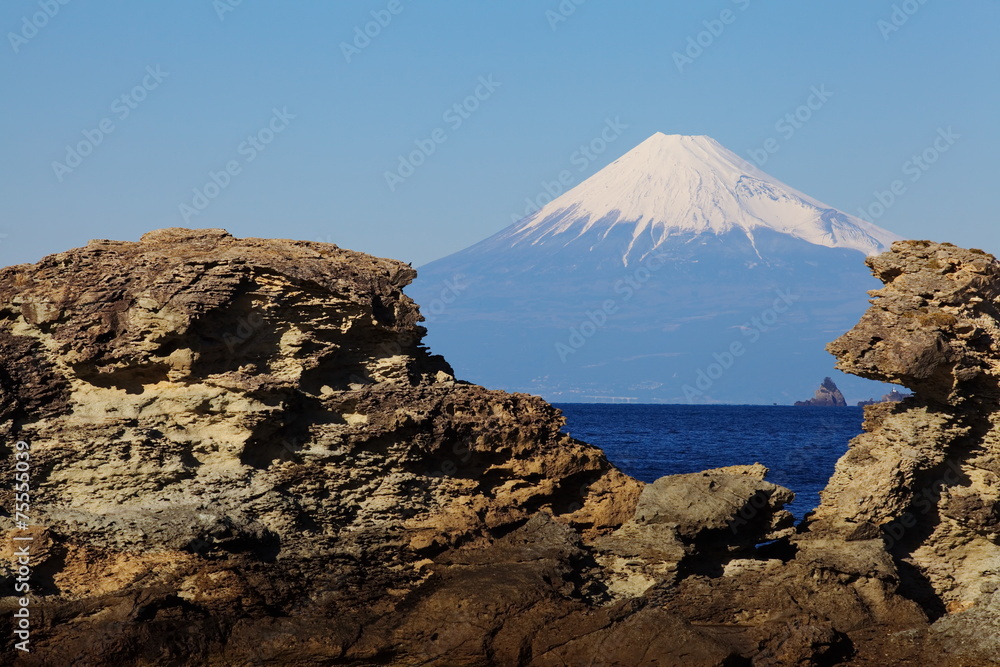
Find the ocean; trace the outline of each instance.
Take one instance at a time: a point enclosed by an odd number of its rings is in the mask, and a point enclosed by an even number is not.
[[[577,404],[554,404],[566,415],[567,423],[563,430],[576,438],[601,448],[612,462],[626,473],[647,483],[666,475],[696,472],[729,465],[761,463],[770,469],[767,480],[796,492],[796,500],[786,508],[799,519],[819,504],[819,493],[832,475],[836,461],[846,452],[849,440],[862,432],[863,407],[715,406],[606,404]]]

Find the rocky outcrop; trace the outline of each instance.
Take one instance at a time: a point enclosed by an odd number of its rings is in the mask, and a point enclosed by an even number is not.
[[[920,603],[936,621],[931,630],[950,641],[951,650],[977,665],[996,659],[997,601],[994,593],[1000,586],[1000,344],[1000,316],[995,303],[1000,293],[1000,263],[981,251],[925,242],[899,242],[890,252],[867,260],[885,287],[873,293],[873,305],[855,328],[829,345],[842,370],[877,380],[902,384],[916,393],[898,404],[882,404],[867,408],[865,431],[842,458],[815,514],[814,523],[847,534],[879,536],[901,568],[903,593]]]
[[[798,407],[818,406],[827,407],[845,407],[847,403],[842,393],[830,377],[826,377],[821,385],[817,390],[813,398],[805,401],[797,401],[793,404]]]
[[[104,241],[0,272],[0,426],[6,479],[13,479],[11,447],[16,439],[32,445],[34,530],[50,546],[35,564],[37,604],[33,654],[18,657],[26,664],[97,664],[115,654],[126,663],[145,664],[158,656],[245,664],[256,656],[287,664],[340,658],[374,619],[385,616],[431,575],[422,561],[447,549],[504,535],[543,511],[584,535],[606,532],[631,517],[642,486],[611,467],[599,450],[562,435],[558,411],[535,397],[494,392],[454,380],[449,365],[422,347],[418,308],[401,291],[416,273],[406,265],[315,243],[234,238],[222,231],[170,230],[149,233],[138,243]],[[2,508],[13,507],[12,486],[3,485]],[[294,645],[308,635],[310,644],[295,658]],[[374,653],[393,650],[388,633]],[[8,546],[13,517],[4,517]]]
[[[456,380],[448,363],[425,350],[418,308],[402,291],[415,274],[409,266],[320,243],[234,238],[222,231],[169,229],[148,234],[138,243],[103,241],[0,272],[0,451],[7,480],[14,472],[13,442],[30,443],[33,526],[19,530],[10,515],[12,488],[0,492],[4,577],[13,583],[12,536],[32,536],[31,653],[19,652],[10,641],[17,598],[0,598],[5,663],[28,665],[579,665],[646,665],[996,664],[993,634],[976,631],[997,619],[996,421],[991,289],[1000,285],[993,258],[948,247],[902,243],[870,263],[888,284],[858,327],[831,346],[845,370],[911,386],[917,397],[867,409],[866,433],[851,444],[816,512],[796,528],[784,507],[793,493],[766,481],[761,465],[727,467],[642,484],[615,470],[598,450],[561,433],[562,415],[539,398],[488,390]],[[934,325],[905,327],[915,311]]]

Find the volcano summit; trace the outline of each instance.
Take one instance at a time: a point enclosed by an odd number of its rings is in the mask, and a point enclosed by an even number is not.
[[[866,308],[865,291],[878,287],[863,264],[864,257],[885,251],[899,236],[837,210],[777,180],[708,137],[656,133],[576,187],[516,223],[477,244],[421,268],[411,292],[428,312],[431,345],[451,358],[459,374],[475,381],[543,395],[550,400],[589,401],[788,403],[815,385],[816,379],[836,373],[823,345],[847,330]],[[849,390],[862,387],[859,380],[836,376]]]

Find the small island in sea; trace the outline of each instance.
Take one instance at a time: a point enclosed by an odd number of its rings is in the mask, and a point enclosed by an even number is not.
[[[813,398],[803,401],[796,401],[794,405],[800,407],[818,406],[827,407],[845,407],[847,403],[841,391],[830,377],[826,377],[818,389],[817,389]]]

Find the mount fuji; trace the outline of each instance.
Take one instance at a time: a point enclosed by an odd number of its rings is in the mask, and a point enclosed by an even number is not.
[[[863,262],[865,256],[882,252],[899,236],[833,208],[777,180],[708,137],[655,134],[582,183],[511,226],[470,247],[420,268],[410,292],[428,318],[428,344],[451,361],[460,377],[488,386],[540,394],[550,401],[617,401],[681,403],[788,403],[811,394],[819,380],[832,374],[845,393],[872,394],[870,382],[837,373],[823,345],[851,327],[868,306],[866,291],[880,287]]]

